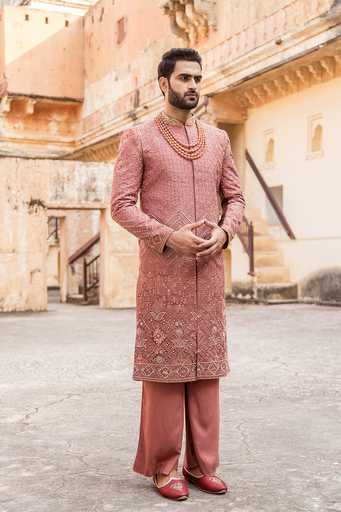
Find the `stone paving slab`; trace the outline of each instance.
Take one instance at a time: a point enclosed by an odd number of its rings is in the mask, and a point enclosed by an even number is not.
[[[131,380],[135,321],[135,310],[102,310],[95,306],[82,307],[68,304],[52,303],[47,313],[0,314],[0,512],[104,512],[108,511],[141,512],[156,510],[199,512],[341,512],[341,414],[340,409],[341,309],[306,305],[261,306],[255,305],[227,305],[231,373],[221,381],[221,464],[217,474],[228,482],[229,492],[224,496],[208,495],[190,485],[190,498],[185,502],[174,503],[161,498],[150,480],[132,472],[137,442],[141,383]]]

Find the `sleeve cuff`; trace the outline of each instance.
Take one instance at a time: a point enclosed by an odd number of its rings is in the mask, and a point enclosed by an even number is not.
[[[222,249],[226,249],[228,247],[229,243],[229,235],[227,231],[223,228],[220,228],[226,233],[226,237],[227,237],[226,241],[222,247]]]
[[[165,251],[166,247],[166,243],[168,239],[174,231],[174,229],[167,226],[161,225],[159,230],[158,228],[158,232],[151,235],[148,242],[148,246],[152,249],[156,251],[157,253],[161,254]]]

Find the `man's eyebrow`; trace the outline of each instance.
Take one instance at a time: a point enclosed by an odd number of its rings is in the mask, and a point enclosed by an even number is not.
[[[179,77],[184,77],[188,78],[186,77],[192,78],[190,77],[198,78],[202,78],[202,75],[201,74],[197,75],[194,75],[186,73],[180,73],[180,74],[176,76]]]

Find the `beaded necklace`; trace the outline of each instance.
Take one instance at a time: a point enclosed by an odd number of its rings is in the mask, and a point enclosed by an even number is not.
[[[195,117],[195,122],[198,132],[198,141],[194,144],[185,144],[180,141],[174,136],[172,132],[167,125],[161,112],[155,119],[155,121],[160,131],[166,140],[177,153],[181,156],[187,159],[192,160],[200,158],[202,156],[206,149],[207,144],[206,139],[206,134],[202,125]]]

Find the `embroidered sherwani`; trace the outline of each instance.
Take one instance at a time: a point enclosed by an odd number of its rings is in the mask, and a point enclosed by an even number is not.
[[[198,160],[188,160],[179,155],[164,138],[157,126],[154,119],[126,130],[123,134],[114,173],[111,202],[112,218],[119,224],[139,239],[139,253],[140,263],[137,290],[137,322],[133,379],[160,382],[186,382],[225,376],[229,370],[227,353],[224,272],[222,251],[210,260],[202,261],[182,256],[167,246],[167,241],[173,231],[202,219],[217,223],[228,234],[228,243],[232,240],[241,221],[245,205],[227,134],[220,129],[204,124],[207,141],[207,150]],[[193,116],[185,125],[164,115],[165,119],[174,135],[184,144],[194,144],[199,137]],[[212,233],[205,225],[195,231],[200,238],[209,239]],[[218,196],[221,203],[222,213],[219,217]],[[136,207],[139,195],[141,208]]]

